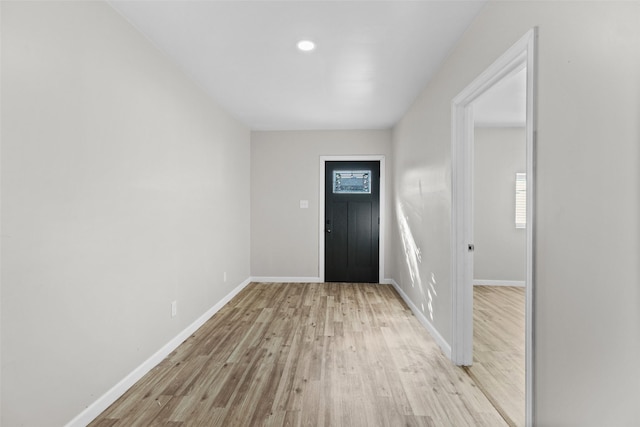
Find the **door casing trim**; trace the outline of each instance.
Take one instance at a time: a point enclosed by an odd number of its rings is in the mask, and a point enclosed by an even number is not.
[[[480,96],[504,78],[514,74],[526,67],[527,80],[526,89],[526,153],[527,193],[525,328],[525,426],[532,426],[534,422],[534,399],[535,385],[533,379],[535,330],[534,326],[535,252],[535,152],[537,133],[536,108],[537,71],[537,28],[532,28],[452,100],[452,211],[451,215],[452,299],[452,347],[451,359],[457,365],[471,365],[473,353],[473,254],[467,250],[467,245],[473,242],[473,179],[473,145],[474,133],[473,102]]]
[[[319,210],[319,238],[318,245],[319,249],[318,254],[319,259],[318,266],[318,274],[320,282],[324,282],[325,272],[325,243],[324,239],[325,235],[324,217],[325,213],[325,163],[328,161],[380,161],[380,202],[379,206],[380,212],[379,245],[379,275],[378,282],[382,284],[385,280],[384,271],[385,249],[385,242],[386,232],[385,228],[386,214],[386,181],[385,155],[322,155],[320,158],[320,169]]]

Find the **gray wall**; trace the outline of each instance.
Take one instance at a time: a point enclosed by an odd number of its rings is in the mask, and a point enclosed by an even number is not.
[[[249,277],[249,131],[222,111],[130,25],[103,2],[2,2],[2,279],[2,426],[57,426],[64,425]],[[170,302],[178,300],[178,316],[170,318]],[[225,270],[229,281],[222,282]]]
[[[248,177],[267,165],[249,167],[249,132],[221,111],[106,5],[92,2],[2,2],[2,277],[2,425],[61,425],[79,413],[249,275],[249,249],[258,256],[252,266],[255,275],[317,275],[317,242],[300,248],[302,269],[288,262],[282,253],[272,260],[260,245],[270,233],[257,227],[249,244],[249,195],[255,200]],[[529,29],[539,25],[539,104],[535,348],[536,423],[541,426],[640,425],[638,361],[640,357],[640,229],[637,222],[640,215],[640,87],[640,2],[490,2],[481,12],[438,73],[393,131],[393,156],[388,164],[397,194],[388,203],[398,222],[392,227],[394,256],[387,269],[419,308],[423,305],[434,325],[447,340],[451,337],[450,237],[451,99]],[[392,150],[385,136],[373,149],[363,142],[293,156],[315,158],[321,154],[382,154],[383,147]],[[301,198],[310,199],[312,213],[318,185],[310,180],[284,201],[295,211]],[[251,163],[266,154],[257,144],[270,135],[254,135]],[[318,160],[306,160],[308,173],[318,177]],[[170,319],[169,303],[179,300],[179,316]],[[317,219],[303,218],[301,231],[318,225]],[[324,133],[306,135],[319,146]],[[288,235],[289,254],[298,240]],[[280,150],[296,150],[290,139]],[[261,210],[258,202],[251,210],[252,218]],[[229,273],[229,281],[222,284],[222,271]]]
[[[476,127],[474,137],[474,222],[473,241],[475,245],[474,258],[474,280],[491,281],[524,282],[526,270],[526,230],[515,228],[515,173],[526,172],[526,140],[524,128],[506,128]]]
[[[640,149],[640,53],[640,2],[488,2],[437,73],[393,132],[396,204],[407,218],[398,235],[413,237],[422,257],[410,264],[400,247],[397,251],[395,278],[418,307],[431,301],[434,327],[450,342],[452,317],[451,312],[451,100],[532,27],[539,27],[537,182],[535,274],[535,418],[537,426],[640,426],[640,372],[637,366],[640,355]],[[433,286],[436,292],[421,294],[416,285]]]
[[[320,155],[385,155],[387,168],[386,183],[388,201],[392,194],[391,177],[391,132],[387,130],[322,131],[252,132],[251,145],[251,276],[264,277],[286,277],[319,278],[319,223]],[[386,221],[387,231],[391,226],[391,210],[387,202]],[[309,200],[309,209],[300,209],[300,200]],[[390,238],[387,238],[387,255],[390,249]],[[392,256],[388,256],[386,272]]]

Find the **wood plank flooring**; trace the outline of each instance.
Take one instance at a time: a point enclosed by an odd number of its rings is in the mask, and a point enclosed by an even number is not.
[[[89,426],[350,426],[506,426],[503,419],[463,369],[453,366],[390,285],[324,283],[318,284],[277,284],[251,283],[203,326],[94,421]]]
[[[474,286],[474,341],[473,366],[467,368],[467,371],[511,426],[525,426],[525,287],[487,286]]]

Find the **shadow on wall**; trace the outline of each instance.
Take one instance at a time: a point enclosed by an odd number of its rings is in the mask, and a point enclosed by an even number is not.
[[[409,217],[406,213],[406,210],[401,202],[396,202],[396,212],[400,236],[404,251],[404,258],[409,274],[411,282],[411,287],[415,289],[417,287],[420,298],[420,307],[423,313],[428,317],[429,321],[433,322],[434,318],[433,303],[434,298],[438,296],[435,289],[436,281],[435,275],[432,271],[429,282],[424,286],[420,271],[420,266],[422,263],[422,255],[420,247],[416,243],[413,233],[409,224]],[[425,310],[425,301],[427,305]]]

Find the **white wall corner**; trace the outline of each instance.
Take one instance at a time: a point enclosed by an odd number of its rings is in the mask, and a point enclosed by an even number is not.
[[[65,427],[83,427],[87,425],[97,417],[120,397],[131,387],[153,368],[156,366],[196,331],[253,280],[249,278],[240,284],[197,319],[162,347],[158,351],[136,368],[69,422]]]
[[[418,320],[429,333],[436,342],[444,354],[449,359],[451,359],[451,346],[437,330],[433,324],[428,319],[418,308],[408,296],[401,288],[395,280],[391,279],[385,279],[386,282],[388,280],[412,311]]]

